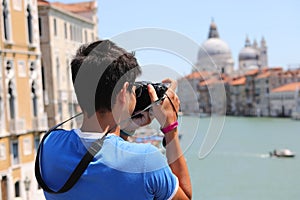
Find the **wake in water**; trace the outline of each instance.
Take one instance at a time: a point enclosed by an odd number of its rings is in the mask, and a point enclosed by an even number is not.
[[[264,158],[270,158],[270,154],[262,154],[252,153],[248,153],[232,152],[216,152],[211,155],[214,155],[226,156],[241,157],[249,157]]]

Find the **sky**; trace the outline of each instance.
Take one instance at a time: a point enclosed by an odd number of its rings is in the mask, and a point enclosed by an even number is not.
[[[154,0],[150,1],[132,0],[121,1],[111,0],[102,0],[98,2],[99,36],[102,39],[113,39],[136,29],[157,28],[166,32],[171,32],[171,36],[167,38],[176,43],[182,43],[180,38],[176,38],[176,34],[188,39],[200,46],[206,40],[208,36],[209,25],[213,19],[217,26],[219,33],[221,39],[227,43],[231,50],[235,65],[235,69],[237,69],[239,51],[244,47],[246,37],[247,35],[252,43],[255,38],[259,44],[263,36],[265,38],[268,48],[268,59],[270,67],[281,66],[286,69],[290,67],[300,66],[300,53],[299,49],[300,41],[300,1],[296,0],[254,0],[250,1],[228,0],[224,1],[211,0],[207,1],[199,0]],[[191,63],[196,63],[197,53],[196,49],[188,59],[182,57],[181,52],[163,51],[159,47],[155,49],[140,48],[136,54],[142,65],[161,67],[166,66],[174,66],[174,72],[183,75],[191,72]],[[86,0],[63,0],[64,3],[80,2]],[[132,36],[129,41],[138,40],[145,40],[138,37]],[[151,37],[151,35],[143,34],[147,37]]]

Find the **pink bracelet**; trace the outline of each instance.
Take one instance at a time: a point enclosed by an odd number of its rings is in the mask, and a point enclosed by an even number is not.
[[[175,129],[175,127],[176,129],[178,125],[178,121],[176,121],[172,123],[168,126],[164,128],[161,128],[161,131],[165,134]]]

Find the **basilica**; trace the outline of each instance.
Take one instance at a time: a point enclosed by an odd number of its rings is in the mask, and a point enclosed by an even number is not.
[[[258,45],[256,40],[254,40],[252,45],[247,35],[244,47],[240,50],[238,58],[238,69],[236,73],[234,70],[234,59],[232,56],[231,50],[228,44],[220,38],[216,23],[213,20],[210,25],[209,30],[208,39],[203,42],[198,52],[197,62],[196,62],[194,71],[214,71],[216,70],[223,74],[232,75],[237,73],[241,74],[253,69],[259,69],[264,68],[268,66],[268,62],[267,47],[266,42],[264,38],[261,39],[260,46]]]
[[[252,43],[246,35],[244,47],[239,50],[237,67],[235,68],[235,64],[230,47],[226,42],[221,39],[216,25],[213,20],[209,27],[209,31],[207,40],[203,42],[198,51],[197,60],[191,73],[188,75],[178,80],[178,95],[181,100],[181,110],[184,115],[196,115],[205,116],[214,114],[221,115],[250,116],[273,116],[289,117],[298,116],[300,119],[300,69],[290,69],[286,71],[281,67],[268,67],[268,51],[265,38],[263,36],[259,44],[255,39]]]

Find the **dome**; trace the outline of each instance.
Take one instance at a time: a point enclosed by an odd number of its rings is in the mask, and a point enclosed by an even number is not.
[[[207,40],[202,44],[202,48],[206,50],[208,55],[225,54],[231,54],[231,51],[229,47],[225,42],[218,38],[211,38]]]
[[[248,46],[244,48],[240,51],[239,56],[239,60],[258,60],[259,58],[259,54],[257,50],[251,47]]]

